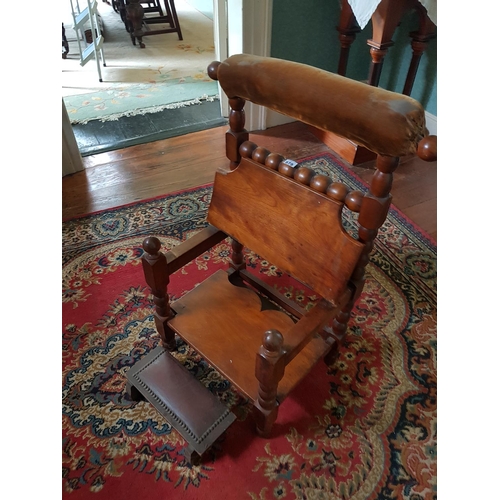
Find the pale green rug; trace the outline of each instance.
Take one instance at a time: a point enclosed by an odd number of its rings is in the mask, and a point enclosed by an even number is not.
[[[62,89],[63,97],[71,122],[84,124],[91,120],[110,121],[123,117],[156,112],[200,103],[207,100],[211,101],[218,98],[218,85],[207,76],[206,69],[209,63],[215,59],[213,33],[213,21],[183,0],[175,0],[183,38],[181,42],[175,33],[147,36],[143,38],[146,48],[142,49],[133,45],[118,14],[107,3],[99,2],[99,13],[103,22],[105,68],[101,67],[103,82],[99,82],[96,60],[89,61],[85,66],[81,66],[75,33],[72,29],[71,11],[64,13],[66,32],[71,51],[62,62]],[[160,29],[160,24],[154,29]]]

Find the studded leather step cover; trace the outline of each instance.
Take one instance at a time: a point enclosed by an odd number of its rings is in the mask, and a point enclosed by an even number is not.
[[[129,370],[127,374],[128,385],[135,387],[185,439],[191,448],[200,455],[208,449],[236,418],[234,414],[178,361],[166,350],[162,346],[158,346]]]

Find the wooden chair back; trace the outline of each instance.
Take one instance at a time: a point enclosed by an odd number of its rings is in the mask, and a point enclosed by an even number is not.
[[[218,81],[230,100],[230,129],[226,135],[226,150],[232,172],[217,171],[208,221],[242,244],[309,286],[329,301],[335,302],[351,277],[366,243],[370,246],[364,254],[364,266],[376,231],[385,220],[391,199],[392,171],[397,167],[397,156],[416,153],[419,141],[426,135],[424,110],[416,100],[309,66],[279,59],[240,54],[208,66],[209,75]],[[249,136],[244,127],[244,105],[246,100],[261,105],[321,129],[336,133],[379,154],[378,169],[371,185],[376,189],[365,196],[358,191],[348,196],[347,188],[329,187],[331,180],[321,179],[312,172],[297,172],[292,168],[282,168],[284,158],[246,142]],[[343,204],[348,200],[352,202],[347,206],[360,214],[361,233],[358,241],[348,235],[342,227],[341,216]]]
[[[237,169],[230,171],[220,171],[216,173],[212,198],[208,214],[208,221],[263,258],[307,285],[329,301],[335,302],[346,286],[361,254],[364,245],[346,233],[341,222],[342,203],[329,197],[324,193],[316,191],[308,185],[284,175],[249,158],[243,158]]]

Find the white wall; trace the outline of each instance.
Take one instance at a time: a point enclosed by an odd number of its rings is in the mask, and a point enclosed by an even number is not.
[[[68,175],[80,171],[84,169],[81,156],[78,147],[63,99],[62,100],[62,176]]]
[[[272,20],[272,0],[214,0],[214,30],[216,58],[220,61],[232,55],[242,53],[264,56],[270,56]],[[245,127],[250,131],[255,130],[261,130],[267,128],[267,109],[248,102],[245,107],[246,121]],[[229,113],[227,99],[223,92],[220,93],[222,115],[227,117]]]

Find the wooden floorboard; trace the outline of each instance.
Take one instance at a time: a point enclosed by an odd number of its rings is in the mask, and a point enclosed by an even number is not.
[[[225,135],[227,125],[202,131],[118,150],[89,156],[83,158],[85,170],[62,178],[63,220],[145,199],[155,197],[212,182],[216,169],[227,165],[228,161],[225,156]],[[403,159],[394,175],[393,190],[393,204],[434,239],[437,240],[437,162],[426,163],[415,157]],[[308,127],[298,122],[294,122],[251,134],[251,140],[273,151],[296,160],[319,153],[328,152],[337,155],[316,137]],[[373,172],[373,162],[354,167],[337,158],[367,183]]]

